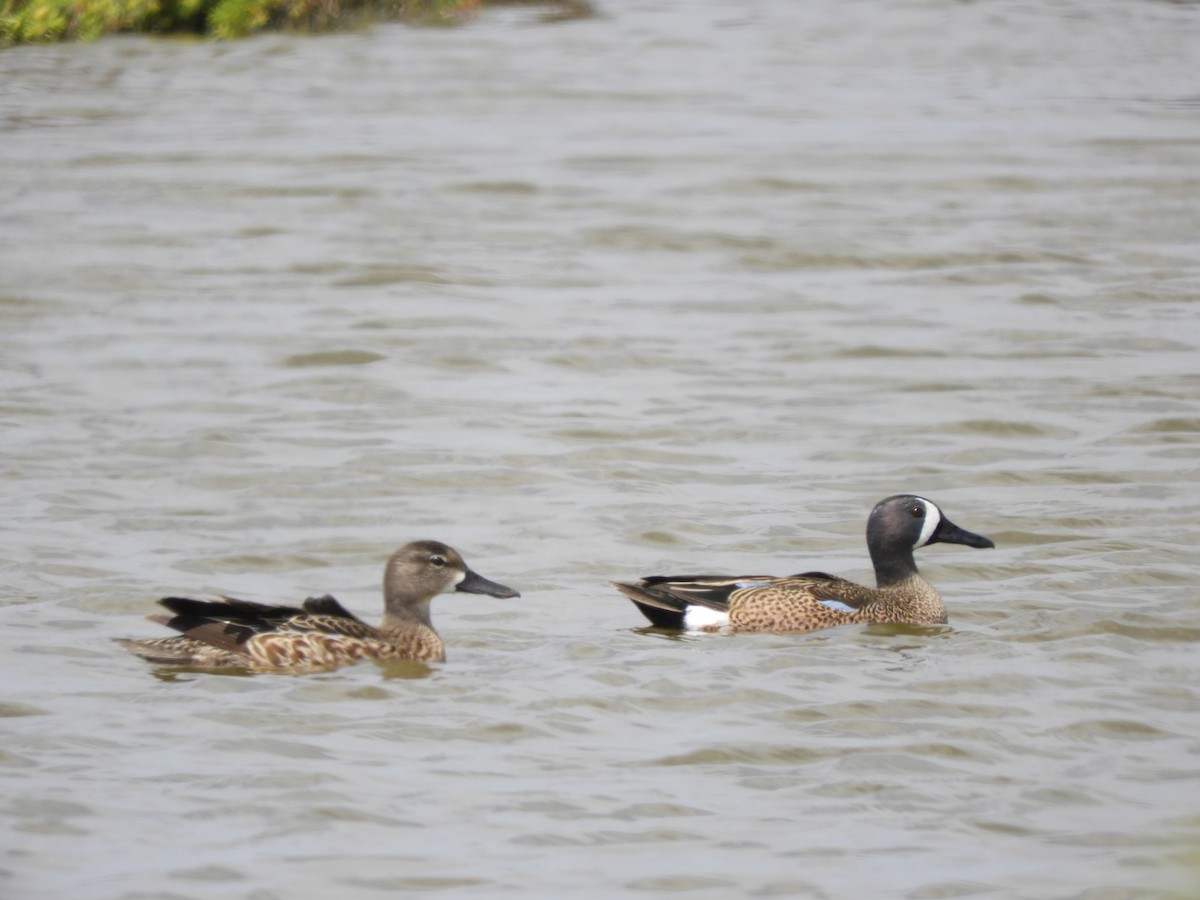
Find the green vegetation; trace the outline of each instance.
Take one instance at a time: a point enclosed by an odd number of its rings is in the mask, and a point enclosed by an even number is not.
[[[498,5],[506,0],[0,0],[0,46],[20,43],[71,40],[89,40],[119,32],[163,33],[193,33],[223,39],[240,37],[266,29],[329,31],[368,21],[400,20],[419,25],[456,25],[468,20],[482,5]],[[532,3],[528,0],[518,0],[521,4],[549,7],[548,19],[577,18],[594,13],[588,0]]]

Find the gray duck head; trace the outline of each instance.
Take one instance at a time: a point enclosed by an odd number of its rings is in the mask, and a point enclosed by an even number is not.
[[[953,543],[978,548],[991,548],[995,546],[990,539],[963,529],[951,522],[935,503],[916,495],[902,494],[889,497],[877,503],[869,516],[867,526],[867,542],[879,587],[895,583],[917,573],[913,552],[917,548],[934,543]]]

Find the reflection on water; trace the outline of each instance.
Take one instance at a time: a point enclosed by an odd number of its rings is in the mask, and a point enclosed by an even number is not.
[[[608,5],[597,18],[546,27],[527,9],[488,11],[469,27],[214,43],[125,39],[0,52],[0,272],[4,632],[3,895],[356,896],[401,891],[462,897],[683,892],[699,896],[1194,896],[1200,879],[1200,825],[1191,788],[1197,777],[1197,344],[1200,125],[1181,97],[1194,66],[1197,7],[1177,4],[955,5],[932,0],[891,9],[848,4]],[[144,666],[107,639],[161,633],[140,617],[177,591],[285,603],[330,590],[357,612],[375,614],[380,553],[424,536],[447,541],[511,580],[520,601],[445,596],[434,613],[449,659],[437,667],[364,665],[301,677],[212,675]],[[870,574],[862,523],[876,500],[905,489],[926,494],[997,541],[985,560],[923,550],[918,563],[947,599],[950,627],[843,629],[806,636],[684,636],[653,631],[607,581],[665,571]]]

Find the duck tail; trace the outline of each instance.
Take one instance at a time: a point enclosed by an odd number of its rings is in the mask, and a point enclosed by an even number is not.
[[[659,592],[649,593],[642,585],[617,582],[611,582],[612,586],[627,597],[651,623],[653,627],[676,630],[685,629],[686,602],[665,593]]]

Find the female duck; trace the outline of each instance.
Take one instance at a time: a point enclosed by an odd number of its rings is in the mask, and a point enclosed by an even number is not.
[[[143,640],[117,639],[119,643],[140,657],[159,664],[206,668],[244,667],[258,671],[301,671],[332,668],[364,659],[440,662],[445,659],[444,644],[431,623],[430,607],[433,597],[440,593],[463,592],[507,598],[520,596],[516,591],[482,577],[470,569],[456,550],[437,541],[416,541],[398,549],[388,561],[383,580],[385,610],[381,624],[374,628],[356,617],[331,596],[307,599],[300,607],[275,606],[227,598],[218,602],[169,597],[159,602],[175,615],[155,615],[148,618],[184,633],[177,637]]]
[[[948,520],[934,502],[908,494],[889,497],[877,504],[867,520],[867,541],[878,585],[874,589],[817,571],[780,578],[768,576],[651,576],[634,583],[613,583],[656,627],[710,631],[727,630],[738,632],[806,632],[851,623],[903,623],[921,625],[946,623],[947,617],[943,600],[931,584],[919,575],[913,556],[914,549],[934,543],[954,543],[979,548],[995,547],[991,539],[963,530]]]

